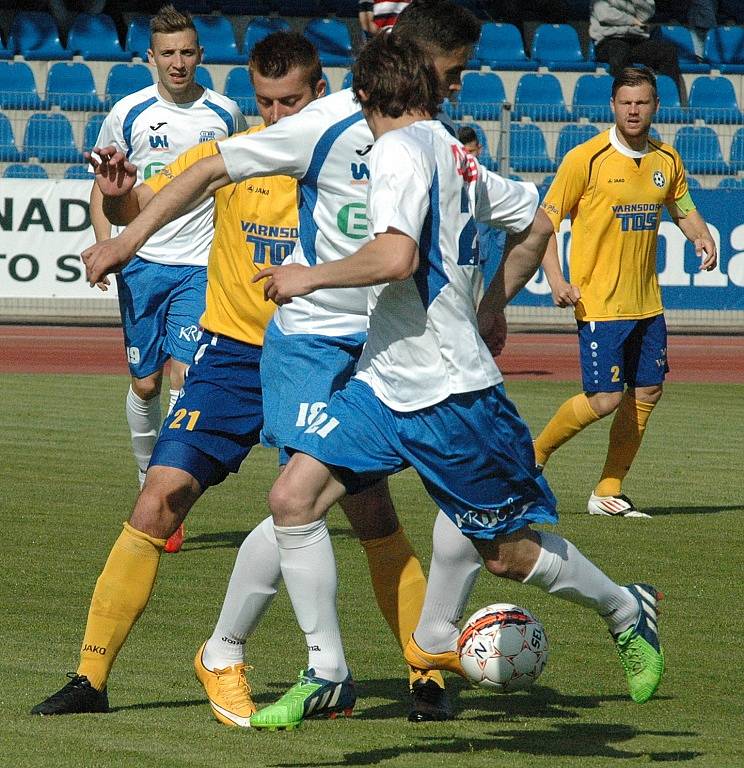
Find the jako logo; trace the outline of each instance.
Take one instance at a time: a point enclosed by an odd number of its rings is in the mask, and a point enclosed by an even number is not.
[[[102,656],[106,655],[107,649],[104,647],[89,644],[85,644],[82,648],[82,652],[88,652],[95,653]]]
[[[151,148],[156,149],[160,148],[167,149],[168,147],[168,140],[167,136],[162,136],[158,135],[154,136],[152,134],[149,138],[149,141]]]

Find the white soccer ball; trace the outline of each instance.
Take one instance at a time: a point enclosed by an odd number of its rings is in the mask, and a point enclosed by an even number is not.
[[[466,622],[457,643],[457,650],[465,673],[472,682],[480,686],[502,692],[508,692],[525,689],[531,686],[541,673],[548,659],[548,638],[540,621],[524,608],[510,604],[492,604],[474,613]]]

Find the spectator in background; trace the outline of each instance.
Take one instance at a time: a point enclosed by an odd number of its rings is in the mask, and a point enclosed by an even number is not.
[[[480,265],[484,279],[484,287],[487,288],[500,264],[504,249],[506,237],[505,231],[476,222],[478,236]],[[479,159],[484,150],[474,129],[468,126],[461,126],[458,130],[458,138],[468,152]]]
[[[701,63],[704,59],[704,49],[706,36],[709,29],[715,28],[717,24],[718,0],[689,0],[689,4],[687,22],[691,32],[696,59]]]
[[[637,63],[649,66],[656,72],[670,76],[676,82],[682,103],[686,104],[686,91],[680,71],[676,46],[672,43],[650,38],[650,23],[656,9],[654,0],[593,0],[591,4],[589,34],[595,46],[595,54],[597,61],[609,63],[610,74],[616,78],[624,68]]]
[[[366,36],[370,37],[382,31],[390,28],[395,24],[400,13],[410,4],[412,0],[401,0],[397,2],[392,2],[384,0],[380,1],[360,0],[358,17],[360,25]]]

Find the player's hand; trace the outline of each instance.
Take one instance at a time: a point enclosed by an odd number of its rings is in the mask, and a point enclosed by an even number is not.
[[[707,232],[696,237],[694,241],[695,252],[701,260],[701,271],[711,271],[716,267],[718,259],[716,245],[712,238]]]
[[[264,296],[266,300],[270,300],[280,306],[291,302],[292,297],[306,295],[314,289],[310,281],[310,268],[299,264],[290,264],[267,268],[257,273],[252,279],[254,283],[264,279]]]
[[[120,270],[129,260],[133,255],[119,237],[98,242],[82,252],[81,257],[86,269],[86,278],[91,287],[102,284],[109,285],[106,275]]]
[[[95,147],[91,152],[85,152],[84,156],[94,169],[95,181],[103,195],[109,197],[118,197],[127,194],[134,186],[137,180],[137,167],[127,160],[125,154],[112,145],[104,148]]]
[[[110,285],[110,281],[108,277],[105,277],[96,283],[96,287],[103,292],[108,292],[108,286]]]
[[[497,312],[479,312],[478,316],[479,332],[490,352],[493,358],[499,357],[505,346],[508,328],[506,319],[503,311]]]
[[[552,296],[555,305],[559,307],[564,307],[573,306],[578,302],[581,297],[580,289],[576,286],[562,279],[555,287],[551,287]]]

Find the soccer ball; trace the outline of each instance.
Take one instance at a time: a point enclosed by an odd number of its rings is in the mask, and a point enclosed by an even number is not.
[[[457,649],[462,666],[468,678],[477,685],[501,692],[508,692],[525,689],[532,685],[542,672],[548,657],[548,639],[541,622],[524,608],[510,604],[492,604],[474,613],[466,622],[457,643]]]

